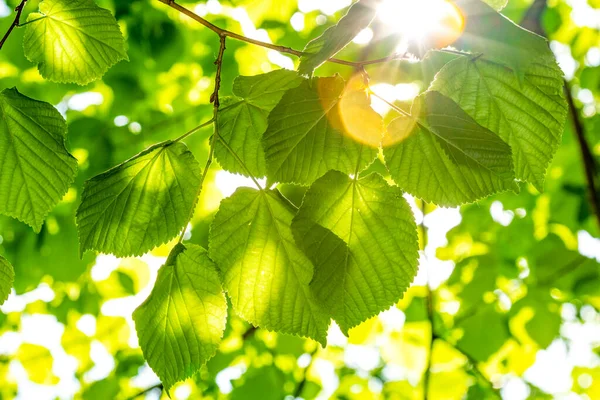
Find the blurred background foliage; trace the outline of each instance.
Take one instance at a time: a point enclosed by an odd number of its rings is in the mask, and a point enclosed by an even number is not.
[[[593,215],[578,139],[571,118],[563,137],[563,143],[550,168],[544,194],[524,185],[520,194],[502,194],[459,209],[439,209],[411,200],[421,228],[421,271],[402,301],[391,309],[353,329],[348,339],[332,326],[325,350],[314,342],[252,328],[238,318],[231,317],[219,353],[193,378],[173,388],[171,398],[281,399],[285,398],[390,399],[600,399],[600,219]],[[56,84],[44,80],[22,54],[22,28],[15,31],[0,53],[0,89],[17,86],[24,95],[51,103],[66,116],[69,126],[69,147],[78,160],[80,169],[76,182],[48,218],[39,236],[19,221],[0,216],[0,253],[11,260],[16,272],[15,291],[0,309],[0,399],[165,399],[160,382],[143,360],[130,314],[149,294],[158,270],[173,244],[168,244],[138,259],[121,259],[88,253],[80,260],[74,216],[84,181],[128,158],[155,142],[175,138],[212,117],[211,94],[218,41],[213,33],[155,0],[97,0],[98,4],[113,11],[126,37],[130,61],[113,66],[102,80],[84,86]],[[600,161],[600,0],[510,0],[503,14],[531,29],[546,33],[567,79],[578,117],[596,162]],[[349,0],[213,0],[183,4],[221,27],[259,39],[299,49],[342,16]],[[437,53],[422,60],[396,61],[368,67],[374,90],[404,108],[428,85],[437,69],[452,55]],[[238,75],[253,75],[279,68],[294,68],[296,60],[266,49],[230,40],[223,64],[223,95],[230,95],[232,81]],[[192,242],[206,246],[209,225],[221,199],[232,194],[236,187],[252,183],[213,166],[188,236]],[[400,39],[378,19],[370,28],[338,56],[352,61],[391,55]],[[207,158],[210,128],[186,140],[198,160]],[[16,0],[0,0],[0,32],[4,32],[12,21]],[[352,76],[352,68],[328,63],[317,74]],[[302,200],[303,189],[287,186],[280,189],[296,203]],[[37,10],[38,0],[29,0],[23,14]],[[383,103],[373,104],[382,114],[390,111]],[[385,174],[384,167],[376,162],[371,168]]]

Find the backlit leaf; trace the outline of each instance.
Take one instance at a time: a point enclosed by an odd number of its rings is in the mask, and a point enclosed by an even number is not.
[[[14,270],[12,266],[4,257],[0,256],[0,306],[7,300],[13,286],[14,280]]]
[[[400,299],[413,280],[417,270],[418,246],[416,226],[413,215],[399,188],[388,185],[379,174],[371,174],[364,178],[354,180],[337,171],[331,171],[314,183],[308,191],[292,226],[297,244],[315,264],[315,274],[310,286],[325,309],[329,311],[344,332],[393,305]]]
[[[267,119],[270,112],[277,104],[287,89],[298,86],[302,80],[295,71],[283,70],[278,70],[269,73],[255,76],[240,76],[236,78],[233,88],[233,92],[236,97],[224,100],[218,115],[219,136],[223,139],[216,142],[215,155],[222,167],[228,171],[245,175],[251,174],[256,177],[266,176],[265,163],[265,157],[261,141],[267,126]],[[235,156],[228,150],[224,143],[237,155]],[[246,168],[241,165],[236,156],[243,162]]]
[[[37,63],[40,74],[51,81],[63,83],[71,82],[83,85],[102,77],[109,68],[119,61],[128,59],[122,34],[116,21],[109,11],[97,6],[93,0],[43,0],[39,6],[39,13],[32,13],[28,16],[24,39],[24,49],[26,57],[32,62]]]
[[[303,75],[312,76],[314,70],[345,47],[364,29],[368,27],[375,17],[379,0],[359,0],[349,9],[347,14],[334,26],[329,28],[320,36],[308,43],[303,52],[310,54],[302,56],[300,60],[299,73]]]
[[[376,122],[370,128],[378,131],[378,125],[382,124],[380,117],[370,108],[366,94],[362,92],[362,98],[352,97],[354,106],[351,110],[351,115],[344,114],[347,108],[341,106],[345,88],[345,82],[340,76],[328,78],[314,78],[301,84],[297,88],[287,91],[279,103],[270,114],[268,127],[263,139],[267,164],[267,175],[270,181],[303,184],[310,184],[331,169],[354,174],[361,171],[373,161],[377,154],[377,149],[372,146],[360,143],[354,138],[352,126],[348,126],[348,120],[361,119]]]
[[[450,99],[436,92],[428,92],[415,101],[412,117],[403,116],[393,121],[388,128],[383,150],[389,172],[394,180],[403,190],[426,201],[442,206],[454,206],[475,201],[494,193],[516,188],[510,147],[491,131],[479,125]]]
[[[82,196],[82,201],[77,211],[77,222],[80,240],[80,252],[95,250],[120,256],[140,255],[173,238],[184,228],[196,202],[196,196],[200,180],[200,166],[186,146],[180,142],[164,142],[153,146],[110,170],[93,178],[86,182]]]
[[[233,196],[222,201],[220,208],[211,227],[209,242],[211,258],[216,262],[222,273],[224,284],[237,314],[254,325],[274,331],[308,337],[325,344],[329,319],[319,306],[309,287],[313,274],[313,265],[296,245],[290,227],[294,214],[290,206],[275,191],[258,191],[246,188],[239,188]]]
[[[67,127],[65,121],[58,111],[49,104],[26,97],[13,88],[4,90],[0,94],[0,174],[0,213],[16,218],[30,225],[38,233],[47,214],[62,198],[73,181],[77,170],[77,160],[66,150],[65,143]]]
[[[224,332],[227,318],[227,304],[221,285],[217,269],[205,250],[196,245],[186,245],[178,244],[172,251],[164,265],[160,268],[155,285],[149,297],[133,314],[140,345],[148,363],[161,379],[167,390],[175,383],[191,376],[209,359],[215,354]]]
[[[525,70],[523,82],[519,81],[512,71],[501,65],[478,58],[460,57],[446,65],[437,75],[430,89],[435,90],[451,98],[478,123],[499,135],[512,149],[516,178],[530,182],[539,190],[543,190],[546,171],[560,143],[567,113],[567,106],[564,98],[562,73],[556,64],[548,65],[538,63],[532,64]]]
[[[483,58],[506,65],[512,69],[517,76],[521,79],[529,66],[534,63],[555,63],[554,58],[546,39],[517,25],[507,18],[493,9],[493,4],[489,5],[480,0],[457,0],[456,4],[464,14],[465,25],[463,35],[453,46],[482,55]]]

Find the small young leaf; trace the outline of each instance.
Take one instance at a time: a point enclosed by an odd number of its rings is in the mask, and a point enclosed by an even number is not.
[[[521,83],[511,70],[501,65],[478,58],[460,57],[445,66],[438,74],[430,89],[437,91],[451,98],[477,122],[500,136],[512,149],[517,179],[530,182],[542,192],[546,171],[560,143],[568,109],[564,96],[562,72],[556,64],[549,65],[534,63],[527,68],[524,79]]]
[[[495,10],[498,11],[500,11],[508,4],[508,0],[482,0]]]
[[[87,250],[95,250],[116,255],[122,257],[134,255],[138,256],[171,239],[183,229],[195,205],[197,192],[200,181],[200,166],[186,146],[180,142],[164,142],[153,146],[132,158],[106,172],[87,181],[82,194],[82,202],[77,211],[77,221],[80,240],[80,250],[82,254]]]
[[[73,181],[77,170],[77,160],[66,150],[65,143],[67,128],[65,121],[58,111],[49,104],[26,97],[13,88],[4,90],[0,94],[0,175],[0,213],[16,218],[30,225],[36,232],[40,231],[46,215],[62,198]]]
[[[300,60],[299,72],[301,75],[312,76],[314,70],[340,51],[354,39],[361,31],[369,26],[375,17],[379,0],[360,0],[352,5],[345,16],[341,18],[337,25],[329,28],[320,36],[308,43],[303,52],[310,54],[302,56]]]
[[[345,82],[340,76],[328,78],[314,78],[287,92],[269,116],[269,124],[263,138],[267,164],[267,175],[270,181],[287,183],[310,184],[331,169],[354,174],[361,171],[375,160],[378,148],[357,142],[355,133],[356,129],[346,122],[359,120],[367,121],[376,134],[368,133],[381,138],[383,130],[381,117],[371,109],[365,92],[345,91]],[[350,101],[341,103],[344,96],[349,96]]]
[[[236,313],[254,325],[270,330],[312,338],[325,345],[329,319],[317,303],[309,287],[313,274],[313,267],[311,263],[295,244],[290,225],[293,217],[293,212],[277,193],[272,191],[259,191],[241,187],[233,196],[222,201],[220,208],[211,227],[209,239],[209,249],[211,258],[217,263],[222,273],[225,288],[229,294]]]
[[[45,78],[54,82],[65,83],[71,82],[83,85],[102,77],[111,66],[122,60],[128,60],[123,36],[115,19],[109,11],[97,6],[93,0],[43,0],[39,6],[39,13],[30,13],[24,37],[24,47],[25,55],[32,63],[37,63],[40,74]]]
[[[13,286],[14,280],[14,271],[13,267],[4,257],[0,256],[0,306],[7,300]]]
[[[225,329],[227,318],[227,304],[216,267],[203,248],[196,245],[186,245],[178,244],[173,249],[166,262],[159,270],[157,280],[151,293],[144,303],[137,308],[133,314],[140,345],[146,360],[162,381],[167,391],[175,383],[186,379],[191,376],[216,353]]]
[[[426,201],[442,206],[455,206],[474,201],[497,192],[518,188],[514,181],[514,172],[510,147],[491,131],[479,125],[456,104],[450,99],[436,92],[428,92],[416,99],[413,109],[413,117],[401,117],[393,121],[388,128],[383,150],[389,172],[396,183],[404,190]]]
[[[311,287],[324,309],[328,310],[344,332],[393,305],[400,299],[413,280],[417,272],[418,242],[415,220],[408,203],[403,198],[400,189],[388,185],[380,175],[372,174],[357,180],[350,179],[347,175],[336,171],[330,171],[312,185],[306,194],[302,205],[292,224],[294,235],[299,246],[315,264],[315,272]]]
[[[255,177],[262,177],[266,175],[264,150],[261,142],[263,134],[267,127],[267,119],[269,114],[287,90],[298,86],[303,81],[296,72],[287,70],[278,70],[268,73],[255,76],[240,76],[236,78],[233,88],[233,92],[236,97],[227,99],[223,102],[218,114],[219,135],[222,140],[217,141],[215,147],[215,156],[222,167],[231,172],[246,175],[251,174]],[[241,164],[237,159],[227,148],[224,143],[231,148],[244,164],[247,170]]]
[[[549,62],[554,63],[554,57],[549,47],[546,39],[534,33],[520,27],[496,11],[491,6],[480,0],[457,0],[456,4],[464,14],[465,24],[464,31],[460,39],[453,46],[480,54],[483,58],[506,65],[511,68],[521,80],[526,70],[533,62]]]

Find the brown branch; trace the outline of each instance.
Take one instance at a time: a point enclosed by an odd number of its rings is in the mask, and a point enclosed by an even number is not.
[[[429,399],[429,389],[431,374],[431,370],[433,358],[433,350],[436,337],[435,332],[434,300],[434,293],[431,285],[429,268],[427,268],[426,273],[427,279],[426,283],[427,293],[427,301],[426,305],[427,309],[427,314],[430,324],[430,341],[428,351],[426,367],[423,379],[423,396],[425,400]],[[422,217],[421,227],[422,233],[422,249],[424,253],[427,246],[428,236],[427,228],[424,223],[426,212],[426,202],[423,200],[421,205]],[[426,258],[425,260],[425,266],[428,267]]]
[[[585,136],[585,128],[582,123],[572,95],[570,85],[565,78],[565,91],[573,126],[582,156],[584,170],[589,192],[589,203],[595,217],[599,230],[600,228],[600,182],[598,182],[598,166]],[[547,6],[546,0],[535,0],[527,12],[521,23],[521,26],[545,37],[547,36],[541,23],[542,16]]]
[[[242,338],[244,341],[249,339],[250,337],[254,335],[258,328],[254,326],[252,326],[246,330],[242,335]]]
[[[156,385],[155,385],[141,391],[134,395],[127,398],[126,400],[134,400],[140,397],[145,395],[150,392],[157,389],[163,390],[163,384],[161,383]]]
[[[598,178],[598,167],[596,161],[585,136],[585,129],[580,119],[578,110],[576,106],[570,88],[570,86],[566,80],[565,85],[566,96],[568,103],[574,130],[578,141],[582,156],[583,164],[589,192],[589,202],[595,216],[598,227],[600,230],[600,194]]]
[[[307,381],[308,373],[309,370],[313,364],[317,352],[318,352],[319,348],[318,346],[310,353],[311,359],[309,363],[304,370],[304,374],[302,379],[297,386],[294,392],[293,398],[297,398],[301,397],[302,391],[303,391]]]
[[[14,20],[10,26],[8,30],[4,36],[0,41],[0,50],[1,50],[4,44],[14,29],[16,27],[20,25],[20,18],[25,5],[27,1],[28,0],[22,0],[19,5],[15,8],[16,16]]]
[[[214,133],[211,141],[209,153],[205,167],[202,174],[196,194],[194,198],[198,199],[202,191],[205,180],[213,160],[215,145],[216,141],[219,136],[217,118],[220,103],[219,96],[219,92],[221,84],[221,75],[224,53],[226,49],[226,36],[220,34],[220,47],[214,64],[216,65],[216,71],[214,89],[209,101],[214,105],[213,117],[212,120],[214,124]],[[188,219],[188,223],[192,220],[195,210],[195,206],[190,212]],[[182,243],[185,233],[185,229],[183,229],[179,239],[179,243]]]
[[[192,11],[178,4],[173,0],[158,0],[165,4],[196,21],[222,37],[229,37],[233,39],[277,51],[281,53],[289,54],[298,57],[309,54],[289,47],[269,43],[253,39],[230,31],[219,27],[213,24]],[[378,59],[355,62],[333,58],[329,58],[328,62],[349,66],[355,68],[397,60],[404,58],[404,55],[394,54]]]

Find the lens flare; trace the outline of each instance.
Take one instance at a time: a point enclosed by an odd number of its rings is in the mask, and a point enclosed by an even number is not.
[[[367,94],[367,89],[362,76],[359,73],[349,80],[340,100],[338,104],[339,129],[343,132],[351,137],[355,140],[372,147],[377,148],[380,146],[383,136],[384,129],[382,117],[371,107],[370,99]]]

